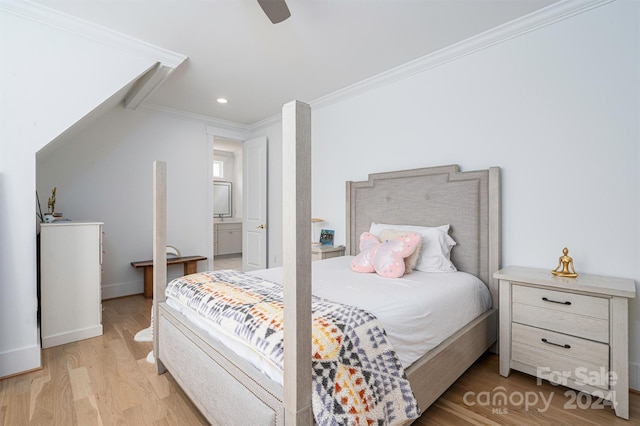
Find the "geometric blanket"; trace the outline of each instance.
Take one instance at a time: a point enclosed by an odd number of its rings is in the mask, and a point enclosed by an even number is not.
[[[312,404],[315,420],[320,425],[394,425],[419,417],[419,409],[403,369],[379,321],[367,311],[313,296],[312,305],[312,359],[313,377]],[[250,344],[275,366],[283,372],[283,290],[281,285],[238,271],[227,270],[192,274],[174,280],[166,287],[166,295],[181,301],[194,311]]]

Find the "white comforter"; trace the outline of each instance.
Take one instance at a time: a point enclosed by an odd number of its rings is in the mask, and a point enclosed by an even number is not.
[[[314,295],[338,302],[362,308],[375,315],[384,327],[389,340],[405,369],[425,354],[479,315],[491,307],[491,297],[487,287],[475,276],[462,272],[430,273],[416,271],[397,279],[384,278],[372,273],[355,273],[350,268],[351,256],[345,256],[314,262],[312,266]],[[168,298],[167,303],[190,318],[192,322],[205,329],[213,336],[279,384],[283,382],[282,372],[238,338],[228,333],[223,329],[199,316],[175,299]],[[282,267],[247,272],[273,282],[282,283]]]
[[[358,306],[374,314],[381,322],[404,368],[408,367],[414,362],[472,320],[492,306],[490,292],[484,283],[473,275],[463,272],[430,273],[415,271],[401,278],[394,279],[381,277],[374,273],[355,273],[350,268],[351,256],[343,256],[312,263],[313,289],[314,295],[345,304]],[[282,267],[248,272],[274,282],[282,283]]]

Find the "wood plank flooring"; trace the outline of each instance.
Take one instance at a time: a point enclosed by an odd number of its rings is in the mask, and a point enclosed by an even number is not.
[[[206,421],[177,385],[169,374],[156,375],[154,366],[146,362],[146,355],[151,349],[151,343],[140,343],[133,340],[134,333],[148,326],[151,302],[140,295],[104,301],[103,322],[105,335],[43,350],[43,369],[0,380],[0,425],[12,426],[35,425],[205,425]],[[632,393],[630,400],[631,421],[625,421],[616,417],[612,409],[583,394],[574,399],[563,394],[569,389],[544,382],[538,386],[535,378],[515,372],[505,379],[498,374],[498,356],[489,353],[471,367],[454,385],[413,424],[422,425],[640,425],[640,394]],[[502,404],[501,395],[506,397],[506,403]]]
[[[0,381],[0,425],[14,426],[27,425],[207,425],[206,421],[168,374],[158,376],[153,365],[146,362],[146,357],[153,344],[136,342],[132,339],[138,331],[149,326],[151,301],[140,295],[103,301],[103,336],[97,337],[42,350],[43,369]]]
[[[235,255],[230,255],[214,256],[214,270],[220,270],[229,269],[242,270],[242,254],[233,254]]]

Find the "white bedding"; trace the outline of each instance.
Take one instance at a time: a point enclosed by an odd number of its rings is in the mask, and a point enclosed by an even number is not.
[[[491,297],[487,287],[476,276],[463,272],[429,273],[416,271],[397,279],[384,278],[372,273],[357,273],[350,270],[351,255],[314,262],[312,266],[314,295],[345,304],[358,306],[374,314],[384,326],[387,335],[405,369],[414,362],[472,320],[492,306]],[[246,359],[273,380],[282,384],[282,372],[234,336],[226,334],[222,329],[197,317],[187,308],[180,305],[176,300],[168,298],[166,303],[189,317],[193,322],[206,329],[215,337],[240,356]],[[282,267],[247,272],[273,282],[282,283]]]
[[[380,320],[404,368],[409,366],[427,352],[436,346],[479,315],[491,307],[491,297],[488,288],[475,276],[462,272],[430,273],[415,271],[401,278],[394,279],[381,277],[374,273],[355,273],[350,268],[351,256],[343,256],[312,263],[313,285],[313,295],[349,305],[355,305],[372,313]],[[282,283],[282,268],[272,268],[264,270],[248,272],[270,281]]]

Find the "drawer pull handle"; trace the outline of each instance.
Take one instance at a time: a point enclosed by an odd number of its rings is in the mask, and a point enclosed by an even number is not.
[[[542,300],[546,302],[561,304],[566,305],[571,305],[571,303],[570,301],[566,301],[562,302],[563,301],[557,301],[549,299],[546,297],[542,297]]]
[[[560,344],[548,341],[546,338],[542,338],[541,341],[548,344],[564,348],[569,349],[571,348],[571,346],[567,344]]]

